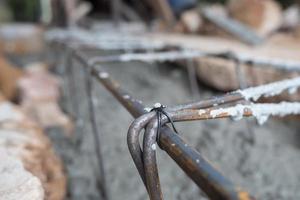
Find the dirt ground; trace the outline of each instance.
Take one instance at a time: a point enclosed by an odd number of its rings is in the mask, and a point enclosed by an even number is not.
[[[229,120],[220,120],[179,123],[175,125],[184,139],[196,149],[224,174],[237,185],[246,189],[258,199],[267,200],[279,199],[284,200],[293,200],[300,199],[300,161],[299,157],[300,151],[300,128],[299,121],[271,119],[264,126],[258,126],[253,118],[236,122]],[[130,115],[101,85],[94,81],[94,100],[96,104],[97,120],[100,134],[103,157],[110,200],[128,199],[133,200],[143,200],[148,198],[144,187],[128,151],[126,141],[126,134],[129,126],[133,119]],[[86,95],[78,65],[74,62],[77,72],[75,92],[71,94],[71,98],[63,98],[62,105],[65,110],[70,110],[71,100],[77,99],[79,114],[77,121],[76,131],[71,139],[65,137],[59,129],[52,129],[48,131],[57,151],[62,157],[65,163],[69,181],[69,200],[87,200],[100,199],[97,184],[98,169],[95,155],[94,140],[92,135],[88,116]],[[189,88],[187,75],[184,69],[164,64],[148,64],[136,62],[124,64],[107,64],[102,66],[127,90],[150,107],[157,102],[167,105],[172,105],[191,101],[192,97]],[[165,199],[191,200],[207,198],[198,188],[171,159],[164,151],[158,151],[158,161],[162,188]],[[208,98],[217,93],[200,84],[200,99]],[[62,66],[64,62],[59,62]]]

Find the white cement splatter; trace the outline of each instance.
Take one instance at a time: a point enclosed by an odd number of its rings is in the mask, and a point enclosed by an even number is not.
[[[202,115],[206,113],[206,110],[204,109],[200,109],[198,112],[199,115]]]
[[[298,89],[297,87],[292,87],[294,88],[290,88],[288,91],[289,94],[291,95],[296,93]]]
[[[286,90],[292,90],[289,92],[296,92],[297,90],[300,86],[300,77],[296,77],[296,78],[289,79],[272,83],[256,87],[253,87],[242,90],[238,90],[237,92],[241,94],[245,97],[246,100],[252,100],[256,101],[257,100],[261,97],[268,97],[275,96],[279,94],[280,94]]]
[[[234,107],[225,108],[221,108],[216,110],[212,110],[210,113],[210,115],[214,118],[224,113],[228,113],[228,115],[232,117],[233,120],[238,121],[236,120],[241,120],[243,118],[245,106],[240,104],[239,104]]]
[[[156,149],[156,144],[152,144],[151,147],[154,152]]]
[[[128,95],[124,95],[123,98],[126,99],[130,99],[130,96]]]
[[[143,49],[147,49],[152,50],[157,49],[161,49],[167,46],[167,43],[161,40],[150,39],[142,34],[133,34],[130,30],[122,31],[110,28],[108,28],[101,30],[87,30],[76,27],[77,28],[63,29],[53,29],[46,32],[45,37],[47,41],[59,41],[63,43],[67,43],[72,46],[81,44],[88,45],[107,50],[126,49],[126,50]],[[183,50],[182,52],[178,51],[179,52],[172,51],[164,53],[159,53],[160,55],[156,53],[142,54],[126,54],[121,56],[121,61],[127,61],[138,60],[147,62],[173,60],[184,58],[191,58],[206,55],[214,56],[208,52],[206,52],[195,50],[188,50],[190,51]],[[253,63],[253,66],[270,66],[273,68],[288,71],[300,71],[300,61],[262,57],[261,57],[235,52],[234,56],[242,63],[247,62]],[[183,49],[188,49],[188,47],[184,45],[179,45]]]
[[[146,107],[143,109],[147,112],[151,112],[152,108],[148,107]]]
[[[240,104],[233,107],[217,109],[218,110],[211,110],[210,115],[214,118],[222,114],[227,114],[233,118],[234,120],[238,120],[242,119],[243,116],[245,111],[251,111],[253,115],[257,120],[260,125],[264,124],[268,119],[271,116],[276,116],[283,117],[289,115],[300,115],[300,103],[280,102],[282,103],[276,104],[260,104],[242,105]]]
[[[140,53],[126,54],[120,55],[120,61],[123,62],[135,61],[150,62],[150,63],[156,61],[160,62],[169,61],[173,61],[182,59],[186,59],[195,58],[201,56],[205,55],[204,54],[199,52],[200,51],[188,50],[184,50],[180,51],[173,51],[154,53]]]
[[[154,108],[159,108],[163,105],[162,104],[157,102],[157,103],[154,104]]]
[[[114,31],[106,32],[90,31],[78,28],[71,28],[69,29],[53,29],[47,32],[45,38],[48,41],[55,41],[66,42],[71,45],[81,44],[88,45],[106,50],[113,50],[124,49],[128,50],[143,49],[149,49],[151,50],[156,49],[160,49],[166,46],[164,42],[156,40],[149,41],[149,39],[140,36],[129,32],[124,32]]]
[[[99,75],[99,77],[104,79],[109,77],[109,74],[105,72],[100,72]]]

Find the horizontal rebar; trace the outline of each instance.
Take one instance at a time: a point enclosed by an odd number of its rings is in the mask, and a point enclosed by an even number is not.
[[[110,62],[129,62],[133,61],[150,62],[157,62],[174,61],[184,59],[190,59],[200,57],[204,55],[204,54],[198,51],[188,50],[174,50],[170,51],[160,52],[140,53],[131,53],[116,55],[108,56],[96,57],[89,60],[90,62],[95,64],[99,63]]]
[[[137,50],[141,49],[146,50],[152,50],[165,48],[166,44],[162,42],[158,41],[153,41],[149,42],[147,39],[122,32],[117,31],[109,33],[97,32],[98,31],[93,32],[78,28],[73,28],[68,30],[62,29],[55,29],[51,30],[46,33],[46,40],[51,41],[56,41],[68,45],[79,45],[89,46],[103,50]]]
[[[300,72],[300,62],[292,60],[284,59],[248,56],[248,54],[236,52],[230,52],[210,53],[202,51],[185,48],[184,46],[172,46],[165,43],[135,34],[134,37],[125,33],[103,33],[93,32],[78,28],[69,30],[55,29],[47,32],[46,37],[47,41],[53,41],[78,48],[83,47],[104,50],[134,50],[132,51],[141,50],[159,50],[171,48],[180,50],[175,51],[163,52],[131,53],[110,56],[94,57],[95,61],[90,61],[95,63],[112,62],[118,62],[141,61],[147,62],[164,61],[173,61],[181,59],[190,59],[200,57],[214,57],[228,59],[234,59],[242,63],[260,67],[268,67],[280,70],[294,72]]]
[[[243,117],[248,117],[252,116],[257,117],[258,121],[265,122],[270,116],[274,116],[283,117],[290,115],[300,115],[300,102],[282,102],[280,103],[264,103],[260,104],[260,103],[256,104],[252,103],[253,104],[236,104],[236,105],[223,108],[217,107],[218,108],[211,107],[213,108],[199,109],[188,109],[170,112],[169,114],[171,118],[174,122],[180,121],[204,120],[222,118],[232,118],[235,120],[239,120]],[[169,122],[167,118],[167,122]]]

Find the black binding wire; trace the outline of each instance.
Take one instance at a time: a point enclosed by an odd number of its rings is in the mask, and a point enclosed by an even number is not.
[[[178,132],[175,126],[174,122],[169,115],[164,109],[167,107],[159,103],[157,103],[153,106],[155,107],[151,109],[150,112],[154,111],[156,112],[157,122],[158,120],[157,133],[157,140],[159,140],[160,136],[160,131],[162,124],[161,125],[162,117],[163,115],[167,117],[168,121],[170,122],[172,127],[174,131],[174,132],[178,134]]]

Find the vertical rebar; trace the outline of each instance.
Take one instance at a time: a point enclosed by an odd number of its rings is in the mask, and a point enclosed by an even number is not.
[[[193,98],[194,99],[198,99],[200,98],[199,87],[197,77],[196,67],[195,62],[193,59],[187,59],[187,68],[188,74],[190,85],[191,91]]]
[[[70,113],[72,117],[75,121],[79,114],[79,106],[78,108],[79,102],[77,97],[76,86],[76,79],[74,70],[75,66],[74,64],[73,66],[73,61],[74,49],[67,47],[67,52],[65,64],[65,72],[67,79],[68,87],[69,89],[67,93],[72,106],[71,105]]]
[[[121,1],[123,0],[111,0],[111,7],[112,17],[115,25],[118,26],[120,22],[121,18]]]
[[[242,168],[246,162],[249,156],[249,153],[246,148],[247,148],[247,144],[248,145],[252,146],[254,144],[255,140],[255,136],[254,132],[253,127],[249,119],[245,119],[244,123],[246,128],[245,132],[243,132],[241,136],[242,136],[241,149],[243,152],[243,156],[242,156],[238,165],[238,170],[242,172]],[[243,64],[245,64],[243,62],[235,58],[231,59],[234,61],[235,65],[236,74],[240,89],[244,89],[248,87],[248,81],[245,74],[245,69]]]
[[[96,114],[94,109],[95,107],[93,99],[93,94],[92,77],[90,69],[86,67],[85,69],[84,67],[85,77],[84,76],[87,93],[88,103],[89,116],[91,124],[92,132],[94,139],[94,143],[98,165],[100,172],[100,177],[98,177],[97,182],[98,187],[104,200],[108,200],[109,198],[108,190],[107,188],[105,172],[104,168],[102,152],[101,147],[101,141],[97,124]]]

